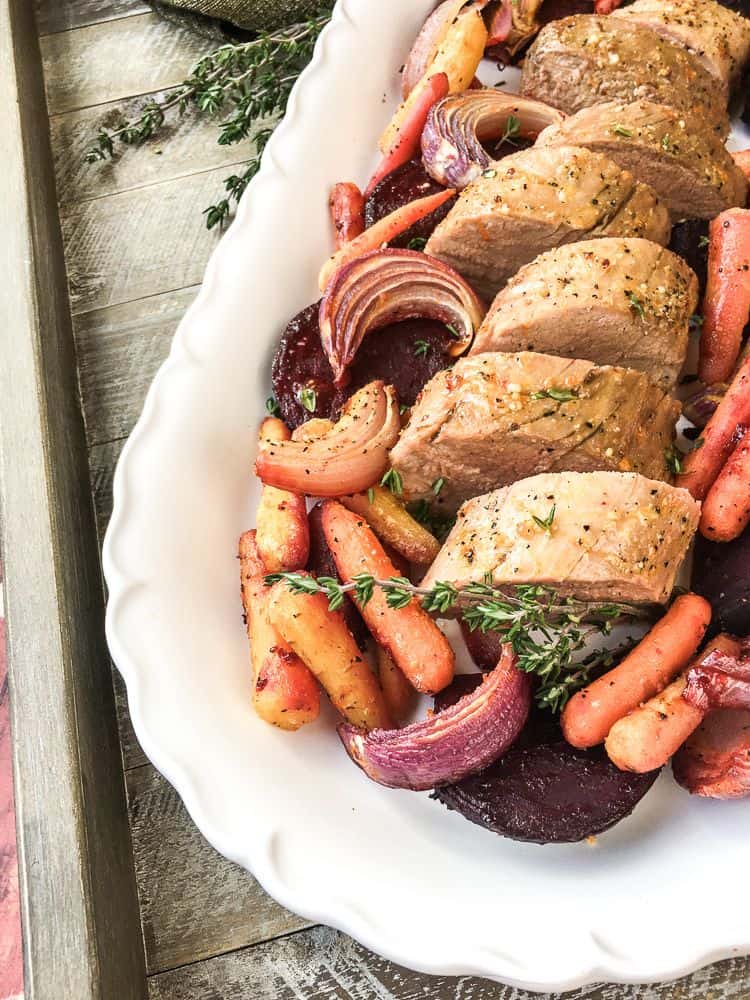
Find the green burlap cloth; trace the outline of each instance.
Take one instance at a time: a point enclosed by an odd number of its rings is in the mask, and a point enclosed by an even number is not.
[[[158,5],[164,8],[169,7],[204,16],[209,18],[228,22],[238,27],[251,31],[263,31],[281,27],[301,21],[320,10],[322,0],[158,0]]]

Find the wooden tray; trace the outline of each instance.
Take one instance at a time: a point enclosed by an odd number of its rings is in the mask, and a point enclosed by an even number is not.
[[[32,5],[26,0],[0,0],[0,202],[6,210],[2,251],[4,262],[0,428],[3,536],[20,880],[25,946],[26,995],[33,1000],[139,999],[146,996],[146,974],[109,662],[103,631],[103,596],[75,362],[40,57]]]

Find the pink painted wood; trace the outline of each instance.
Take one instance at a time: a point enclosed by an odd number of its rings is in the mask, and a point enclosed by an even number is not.
[[[5,621],[0,617],[0,1000],[14,1000],[22,996],[23,986],[22,954],[17,856],[16,851],[8,688],[5,642]]]

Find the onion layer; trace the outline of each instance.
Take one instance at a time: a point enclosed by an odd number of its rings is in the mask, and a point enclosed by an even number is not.
[[[340,419],[328,432],[313,440],[263,441],[255,465],[255,472],[264,484],[293,492],[322,497],[335,497],[365,490],[377,483],[387,467],[389,450],[398,438],[400,427],[399,407],[393,388],[375,380],[361,389],[344,405]]]
[[[447,325],[457,337],[450,354],[459,355],[468,349],[486,311],[485,306],[462,277],[449,266],[421,252],[402,249],[381,249],[357,258],[337,271],[328,285],[320,306],[321,341],[332,367],[336,385],[346,384],[346,372],[365,336],[370,332],[392,323],[415,318],[434,319]]]
[[[493,762],[515,741],[527,719],[531,697],[530,677],[517,669],[515,655],[507,644],[496,667],[477,688],[465,695],[454,705],[420,722],[399,730],[375,730],[369,733],[347,724],[339,725],[338,732],[349,756],[373,780],[388,787],[424,790],[457,781],[486,767]]]
[[[740,659],[720,650],[714,650],[697,665],[689,670],[682,696],[688,703],[705,712],[717,709],[750,709],[750,659],[744,654]]]
[[[429,113],[422,135],[422,149],[425,168],[437,182],[460,189],[465,187],[493,162],[481,143],[501,139],[505,133],[511,118],[518,122],[518,127],[514,134],[534,140],[547,125],[560,123],[566,118],[562,112],[543,103],[514,94],[508,94],[492,89],[466,91],[448,96],[434,105]]]

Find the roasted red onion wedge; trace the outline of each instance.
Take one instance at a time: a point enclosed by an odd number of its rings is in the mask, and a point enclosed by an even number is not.
[[[696,708],[706,712],[716,709],[750,709],[750,658],[744,657],[739,659],[717,649],[708,656],[699,664],[688,671],[686,683],[682,697]]]
[[[333,497],[365,490],[379,481],[387,466],[388,451],[395,443],[400,430],[399,406],[393,388],[375,380],[359,390],[344,406],[339,420],[329,433],[313,441],[295,440],[279,442],[262,442],[255,466],[255,472],[264,484],[298,493],[322,497]]]
[[[451,353],[455,356],[467,351],[486,311],[485,306],[462,277],[449,266],[421,252],[398,249],[381,249],[357,258],[337,272],[329,283],[320,305],[321,342],[329,359],[337,386],[346,383],[348,368],[365,336],[370,332],[395,322],[414,318],[431,319],[447,324],[456,337]]]
[[[449,95],[434,105],[429,113],[422,135],[422,148],[424,164],[427,171],[438,182],[460,190],[490,167],[492,161],[482,144],[493,140],[500,140],[505,134],[511,120],[518,123],[512,134],[534,140],[547,125],[561,123],[566,116],[560,111],[538,101],[492,89],[482,89]]]
[[[673,771],[676,781],[692,794],[723,799],[741,798],[750,795],[750,712],[741,710],[720,710],[711,713],[673,758]]]
[[[424,790],[459,780],[484,768],[497,759],[516,739],[524,725],[530,708],[530,677],[518,671],[511,647],[506,645],[496,667],[475,690],[464,696],[453,706],[423,721],[399,730],[375,730],[368,733],[346,724],[338,726],[339,735],[352,760],[373,780],[388,787]]]

